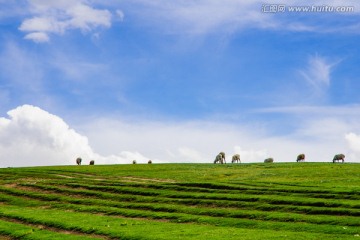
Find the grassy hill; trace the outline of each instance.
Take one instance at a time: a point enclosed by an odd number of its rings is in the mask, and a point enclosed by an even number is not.
[[[153,164],[86,166],[67,166],[0,169],[0,239],[170,239],[307,239],[360,239],[360,164],[306,163],[277,163],[273,164],[229,164],[225,165],[203,164]]]

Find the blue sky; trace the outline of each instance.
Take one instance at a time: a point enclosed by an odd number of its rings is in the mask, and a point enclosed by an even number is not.
[[[244,162],[255,162],[272,155],[280,161],[291,161],[298,153],[306,152],[312,161],[326,161],[339,151],[345,153],[350,161],[357,162],[360,156],[360,133],[359,58],[360,3],[356,1],[257,1],[215,0],[171,1],[160,0],[112,1],[81,0],[43,1],[38,0],[12,1],[0,0],[0,108],[3,121],[16,121],[7,111],[13,110],[26,119],[24,125],[16,125],[22,135],[31,125],[27,114],[21,106],[26,106],[45,118],[55,116],[66,122],[65,132],[73,130],[86,141],[83,156],[101,158],[100,163],[125,163],[136,157],[144,160],[152,158],[162,162],[209,162],[218,151],[225,150],[229,155],[241,153]],[[291,6],[350,7],[346,12],[289,12]],[[284,12],[267,13],[262,11],[265,7],[285,5]],[[24,159],[8,150],[3,157]],[[12,133],[14,127],[4,126],[2,132]],[[22,163],[18,165],[46,164],[35,159],[33,163]],[[38,129],[29,134],[33,137],[44,129]],[[33,144],[29,151],[44,147]],[[75,152],[65,156],[76,159]],[[54,160],[47,164],[62,164]],[[47,151],[56,151],[50,147]]]

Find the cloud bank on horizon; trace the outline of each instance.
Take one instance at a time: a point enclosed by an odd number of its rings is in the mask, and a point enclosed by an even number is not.
[[[331,160],[331,155],[324,154],[322,150],[326,148],[331,149],[331,144],[321,141],[321,145],[318,141],[315,150],[312,142],[307,143],[295,138],[291,141],[284,139],[279,139],[263,136],[257,131],[250,133],[230,125],[222,125],[207,122],[208,126],[204,126],[204,123],[190,123],[178,125],[159,123],[145,123],[132,124],[106,119],[98,120],[84,128],[93,137],[99,151],[108,151],[117,153],[106,156],[95,152],[91,146],[87,137],[75,131],[59,117],[37,107],[29,105],[22,105],[8,112],[9,118],[0,118],[0,167],[38,166],[55,165],[74,165],[76,157],[82,157],[84,165],[91,160],[95,160],[96,164],[130,164],[134,159],[139,163],[146,163],[150,158],[156,163],[188,162],[197,163],[212,163],[216,151],[226,150],[228,154],[227,159],[229,163],[232,154],[240,153],[243,162],[261,162],[271,154],[281,161],[288,161],[296,158],[296,151],[300,149],[308,151],[311,161],[322,161]],[[360,135],[350,132],[343,136],[351,158],[356,159],[360,156]],[[141,149],[142,152],[118,150],[127,148]],[[152,158],[142,155],[143,151],[152,156]],[[287,146],[285,151],[282,147]],[[269,149],[259,147],[269,147]]]
[[[74,159],[80,155],[85,159],[95,159],[97,163],[126,163],[136,159],[141,163],[151,159],[156,162],[211,162],[220,150],[229,154],[240,153],[244,162],[258,162],[267,157],[274,157],[276,161],[291,161],[299,153],[305,152],[309,161],[328,161],[336,153],[345,153],[347,161],[360,162],[360,116],[359,75],[360,49],[358,45],[360,3],[355,0],[281,1],[259,0],[242,1],[226,0],[167,1],[163,0],[146,1],[50,0],[0,1],[0,109],[4,116],[7,111],[9,115],[0,119],[1,137],[1,166],[74,164]],[[295,12],[292,7],[301,7]]]

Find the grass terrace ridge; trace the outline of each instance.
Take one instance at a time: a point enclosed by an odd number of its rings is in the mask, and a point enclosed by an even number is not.
[[[251,164],[229,164],[225,165],[205,164],[145,164],[113,165],[6,168],[0,169],[0,239],[193,239],[328,239],[360,239],[360,164],[306,163]]]

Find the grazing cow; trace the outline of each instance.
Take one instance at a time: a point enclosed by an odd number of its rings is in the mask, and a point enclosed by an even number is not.
[[[345,155],[343,154],[336,154],[333,159],[333,163],[335,163],[337,160],[337,162],[342,161],[343,164],[344,162]]]
[[[148,160],[148,164],[152,164],[152,160]]]
[[[224,163],[226,164],[225,158],[225,154],[224,152],[220,152],[216,157],[214,161],[214,164],[219,163],[224,164]]]
[[[81,165],[82,160],[79,156],[76,160],[76,164],[79,165]]]
[[[297,161],[296,159],[297,162],[304,161],[305,161],[305,154],[299,154],[297,157]]]
[[[95,161],[93,160],[91,160],[90,163],[90,165],[94,165]]]
[[[232,163],[239,162],[237,163],[241,163],[240,156],[239,154],[236,154],[232,156]]]
[[[264,163],[273,163],[274,162],[273,158],[268,158],[264,160]]]

